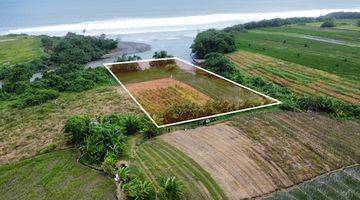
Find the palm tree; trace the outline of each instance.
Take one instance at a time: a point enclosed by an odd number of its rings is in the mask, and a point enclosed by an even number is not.
[[[182,182],[175,177],[164,177],[160,185],[159,194],[159,199],[164,200],[177,200],[182,199],[183,195],[183,186]]]
[[[118,174],[120,182],[120,187],[122,187],[122,185],[128,182],[130,177],[129,174],[130,176],[130,172],[128,168],[124,166],[125,167],[121,167],[118,171]]]
[[[134,200],[150,200],[155,199],[155,192],[154,192],[152,184],[148,181],[144,181],[137,179],[139,178],[134,178],[123,186],[125,191],[126,192],[129,199]]]

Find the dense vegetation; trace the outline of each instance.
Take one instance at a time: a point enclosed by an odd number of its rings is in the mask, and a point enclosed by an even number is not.
[[[174,56],[171,55],[167,53],[169,52],[162,50],[160,51],[154,52],[153,58],[155,59],[166,58],[170,58]]]
[[[221,30],[209,29],[209,30],[199,33],[194,40],[194,42],[191,46],[192,52],[196,57],[200,59],[205,57],[208,53],[214,52],[221,53],[228,53],[232,52],[236,50],[235,41],[235,40],[232,34],[226,32]]]
[[[307,96],[298,96],[294,94],[286,88],[264,81],[261,77],[253,76],[247,76],[243,75],[240,71],[236,71],[232,74],[229,74],[227,77],[238,83],[246,85],[252,88],[265,93],[283,102],[284,103],[280,106],[284,109],[291,110],[302,110],[306,111],[310,110],[315,111],[328,113],[336,117],[343,118],[355,118],[360,119],[360,106],[348,103],[329,97]],[[208,58],[209,59],[214,56],[218,57],[222,56],[221,60],[229,66],[234,66],[231,68],[235,68],[234,64],[227,58],[223,55],[215,54],[210,54]],[[218,65],[214,65],[208,68],[209,65],[204,65],[205,68],[216,73],[223,74],[223,71],[222,67]]]
[[[324,28],[328,28],[335,27],[335,25],[334,20],[330,20],[332,19],[328,20],[327,20],[321,24],[321,27]]]
[[[69,33],[64,37],[58,37],[40,36],[42,44],[47,54],[38,59],[25,63],[20,63],[13,66],[4,68],[1,72],[0,79],[4,79],[4,84],[2,89],[0,89],[0,98],[4,100],[8,100],[12,101],[12,105],[16,107],[24,107],[41,104],[49,100],[57,98],[59,92],[78,92],[90,89],[97,85],[108,84],[109,80],[108,75],[106,70],[101,68],[91,69],[86,69],[81,65],[98,58],[107,52],[116,47],[117,41],[105,39],[104,36],[98,38],[73,34]],[[44,71],[41,78],[30,81],[30,78],[39,71]]]

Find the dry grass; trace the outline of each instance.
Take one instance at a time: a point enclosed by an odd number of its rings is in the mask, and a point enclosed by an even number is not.
[[[211,174],[230,199],[239,199],[261,196],[283,187],[288,187],[330,170],[360,162],[360,150],[356,144],[360,139],[360,123],[353,121],[340,122],[321,115],[315,114],[287,112],[272,112],[268,113],[259,113],[251,115],[243,115],[233,121],[186,131],[177,131],[160,137],[182,151],[196,161],[203,168]]]
[[[246,74],[254,76],[259,76],[267,80],[286,87],[299,94],[317,95],[330,96],[350,103],[359,104],[360,100],[360,86],[356,81],[352,81],[333,74],[285,61],[260,54],[243,51],[238,51],[227,56],[236,64],[236,66]]]
[[[207,101],[211,99],[211,98],[188,85],[174,79],[168,78],[164,78],[155,80],[136,83],[128,84],[127,83],[126,87],[129,91],[138,101],[143,107],[150,115],[156,115],[163,112],[163,110],[172,104],[179,102],[185,102],[189,101],[197,104],[201,106],[205,105]]]
[[[94,116],[105,114],[137,114],[142,113],[121,87],[115,87],[109,86],[107,87],[102,87],[79,93],[62,93],[58,99],[41,105],[23,109],[7,108],[0,109],[0,164],[8,163],[35,155],[37,151],[49,148],[60,149],[66,147],[62,130],[64,123],[69,116],[84,114]]]

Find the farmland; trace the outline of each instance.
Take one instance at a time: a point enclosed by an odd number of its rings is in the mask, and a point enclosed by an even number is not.
[[[148,62],[112,64],[109,68],[114,74],[125,86],[133,95],[140,104],[154,119],[157,124],[161,125],[213,115],[273,103],[274,101],[251,91],[196,68],[182,61],[169,59],[164,61],[160,60]],[[182,108],[180,113],[174,113],[180,107]],[[186,108],[193,107],[187,111]]]
[[[360,180],[360,166],[358,165],[349,167],[316,178],[308,182],[305,182],[286,191],[278,192],[265,199],[269,200],[280,199],[329,199],[356,199],[360,198],[359,188]]]
[[[359,162],[360,154],[356,141],[360,140],[358,132],[360,123],[352,121],[340,122],[321,115],[315,114],[300,113],[275,111],[275,112],[254,113],[237,117],[228,122],[186,131],[178,131],[161,136],[163,140],[176,147],[193,159],[203,168],[211,174],[230,199],[239,198],[249,198],[263,195],[284,187],[288,187],[323,173]]]
[[[35,199],[89,199],[116,199],[114,194],[115,186],[111,179],[96,171],[88,168],[76,162],[77,151],[73,150],[66,150],[46,154],[27,159],[15,164],[5,165],[0,166],[0,181],[1,199]]]
[[[141,145],[136,152],[136,163],[145,173],[149,177],[158,185],[161,180],[161,177],[166,176],[175,176],[184,182],[185,189],[185,197],[188,199],[227,199],[221,188],[219,187],[210,174],[203,170],[199,165],[186,155],[172,146],[159,139],[155,139]]]
[[[314,29],[281,27],[276,29],[275,28],[256,30],[251,30],[245,33],[240,33],[236,36],[236,40],[238,49],[259,53],[287,61],[302,65],[311,68],[320,70],[334,74],[344,78],[359,81],[359,76],[356,75],[360,73],[360,55],[359,46],[352,46],[341,44],[337,44],[333,41],[327,41],[325,40],[335,39],[344,43],[359,44],[359,42],[351,38],[360,38],[360,32],[356,31],[344,30],[339,29],[326,31],[315,31],[318,29]],[[321,36],[322,42],[313,38],[304,38],[309,35],[312,36]]]
[[[357,104],[360,100],[360,86],[357,82],[326,72],[310,68],[297,64],[285,61],[264,55],[245,51],[238,51],[227,56],[235,63],[235,64],[241,72],[251,76],[259,76],[270,82],[283,86],[290,89],[300,95],[315,95],[330,96],[350,103]]]

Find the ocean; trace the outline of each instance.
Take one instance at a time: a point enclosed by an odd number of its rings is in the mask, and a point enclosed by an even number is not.
[[[88,35],[98,35],[104,33],[110,38],[115,38],[127,41],[143,42],[152,45],[151,51],[140,54],[144,58],[150,58],[153,52],[159,50],[166,50],[171,54],[190,61],[190,46],[196,34],[201,31],[210,28],[220,28],[250,21],[280,17],[282,18],[300,16],[317,16],[336,11],[360,11],[360,0],[240,0],[183,0],[179,1],[151,0],[125,0],[121,1],[109,0],[98,1],[92,0],[64,0],[60,1],[40,0],[0,0],[0,34],[18,33],[55,35],[59,36],[64,35],[69,31]]]

